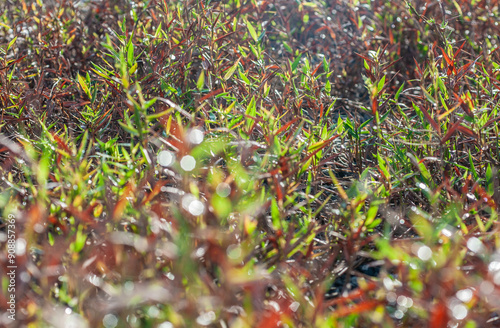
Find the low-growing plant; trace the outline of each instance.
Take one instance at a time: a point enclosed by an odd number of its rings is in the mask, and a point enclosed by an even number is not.
[[[483,1],[259,1],[65,1],[20,0],[0,2],[0,205],[3,214],[0,223],[2,282],[1,324],[34,327],[407,327],[493,327],[498,325],[500,271],[498,246],[499,154],[498,96],[500,59],[498,55],[498,3]],[[15,279],[6,274],[15,267]],[[14,308],[6,301],[15,296]]]

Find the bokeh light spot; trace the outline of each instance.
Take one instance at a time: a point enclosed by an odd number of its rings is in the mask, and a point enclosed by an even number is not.
[[[175,157],[173,153],[169,151],[163,150],[158,155],[158,162],[160,165],[164,167],[168,167],[172,165],[175,161]]]
[[[196,166],[196,161],[194,157],[189,155],[186,155],[181,159],[180,164],[182,169],[187,172],[192,171]]]

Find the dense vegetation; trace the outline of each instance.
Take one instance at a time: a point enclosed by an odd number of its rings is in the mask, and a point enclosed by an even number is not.
[[[1,272],[8,272],[7,228],[11,217],[15,217],[17,324],[30,327],[490,327],[500,326],[499,175],[499,156],[500,12],[498,1],[263,0],[199,1],[0,0],[0,148]],[[1,325],[14,324],[6,317],[8,277],[2,273]]]

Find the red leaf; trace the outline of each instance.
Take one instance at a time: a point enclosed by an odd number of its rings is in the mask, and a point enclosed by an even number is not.
[[[458,55],[461,51],[466,42],[467,41],[464,41],[461,46],[457,50],[454,55],[454,59],[455,61]]]
[[[425,117],[429,122],[434,129],[440,134],[440,127],[430,115],[427,110],[423,107],[422,106],[422,111]]]
[[[445,60],[449,66],[453,66],[453,61],[451,61],[451,60],[448,56],[443,48],[439,47],[441,50],[443,54],[443,56]]]
[[[414,57],[414,61],[418,70],[419,76],[420,77],[422,76],[422,72],[419,65],[418,64],[418,63]]]
[[[446,305],[442,302],[440,302],[436,304],[432,307],[431,314],[429,321],[429,327],[447,327],[449,319]]]
[[[261,318],[259,322],[256,326],[258,328],[277,328],[281,327],[280,322],[281,324],[281,316],[279,313],[272,311],[266,311],[266,313],[265,314],[261,316]]]
[[[374,97],[372,101],[372,114],[375,115],[377,111],[378,105],[378,101],[376,97]]]
[[[462,121],[464,119],[460,118],[459,121],[458,121],[451,126],[448,131],[442,139],[441,142],[441,144],[443,144],[451,138],[451,137],[456,131],[458,127]]]
[[[215,40],[215,42],[219,41],[227,37],[228,36],[233,34],[237,32],[230,32],[228,33],[223,35],[219,37]]]
[[[283,191],[281,186],[275,174],[273,177],[273,179],[276,189],[276,193],[278,202],[282,202],[284,198]]]
[[[394,60],[394,61],[390,63],[381,70],[385,71],[391,67],[403,58],[398,58],[400,59]],[[395,78],[393,76],[393,78],[391,80]]]
[[[286,130],[294,123],[300,118],[298,117],[295,118],[291,121],[286,124],[278,130],[275,134],[275,135],[279,135],[280,134],[284,131]]]
[[[463,133],[467,135],[476,139],[478,139],[479,138],[476,133],[475,133],[469,128],[462,125],[459,125],[456,129]]]
[[[373,60],[372,60],[369,58],[363,55],[356,53],[355,53],[356,55],[362,58],[368,62],[368,63],[373,64]]]
[[[340,317],[344,317],[352,314],[356,314],[368,311],[373,309],[379,305],[381,304],[381,302],[376,300],[369,300],[364,302],[357,304],[353,306],[345,306],[341,307],[334,312],[336,316]],[[439,327],[441,326],[437,326],[435,327]]]
[[[72,152],[68,145],[57,135],[53,133],[54,134],[52,134],[58,145],[61,148],[66,152],[71,155],[72,153]]]
[[[326,306],[329,307],[341,304],[344,304],[353,301],[362,297],[366,294],[367,291],[369,291],[373,290],[377,288],[377,283],[373,281],[369,281],[367,285],[364,289],[360,289],[352,291],[350,294],[332,300],[326,303]]]
[[[479,185],[475,185],[474,191],[478,193],[480,197],[480,199],[487,203],[488,205],[489,206],[494,209],[496,206],[494,199],[488,195],[486,191],[480,186]]]
[[[318,64],[318,65],[314,70],[312,73],[312,76],[314,76],[318,70],[323,64],[322,63]]]
[[[215,90],[202,97],[199,101],[200,102],[201,102],[207,99],[219,94],[223,92],[223,89],[221,88],[216,90]]]
[[[120,219],[125,209],[128,202],[129,202],[128,198],[133,191],[133,186],[131,183],[127,183],[123,192],[120,198],[115,205],[112,216],[113,220],[117,220]]]

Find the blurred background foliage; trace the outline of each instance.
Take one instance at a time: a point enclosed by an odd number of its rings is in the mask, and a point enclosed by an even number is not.
[[[3,210],[0,239],[6,245],[6,221],[9,214],[16,217],[17,255],[17,323],[29,327],[409,327],[497,327],[500,295],[500,257],[498,231],[499,180],[498,93],[500,89],[499,12],[498,1],[462,1],[278,0],[190,1],[6,0],[0,2],[0,206]],[[5,310],[8,280],[2,275],[1,309]],[[2,272],[7,269],[7,246],[0,253]],[[2,325],[11,324],[4,315]]]

